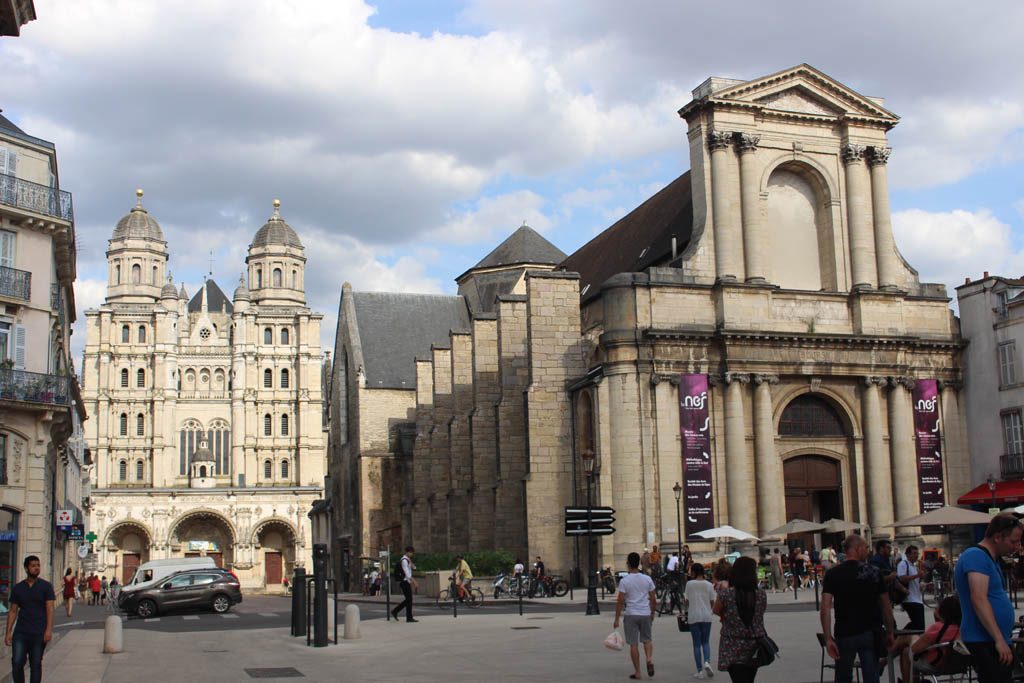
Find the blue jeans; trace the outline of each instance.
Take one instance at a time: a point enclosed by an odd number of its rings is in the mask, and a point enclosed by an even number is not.
[[[856,635],[841,637],[836,637],[835,640],[841,656],[836,663],[836,683],[851,683],[853,679],[853,666],[855,657],[859,657],[863,683],[879,683],[880,674],[879,667],[879,655],[875,648],[875,634],[870,631]]]
[[[24,669],[27,658],[30,668],[30,683],[42,683],[42,659],[45,646],[42,634],[27,634],[15,632],[12,636],[12,683],[25,683]]]
[[[690,624],[690,629],[696,666],[698,671],[702,669],[704,662],[710,662],[711,657],[710,644],[711,622],[694,622]]]

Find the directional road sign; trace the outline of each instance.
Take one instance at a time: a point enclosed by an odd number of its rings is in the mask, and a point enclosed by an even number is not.
[[[574,506],[565,508],[565,536],[580,536],[590,534],[602,536],[612,534],[616,530],[612,526],[615,520],[614,515],[615,510],[610,507],[585,507]]]

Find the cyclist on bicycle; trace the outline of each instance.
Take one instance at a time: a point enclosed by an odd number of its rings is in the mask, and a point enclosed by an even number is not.
[[[470,588],[473,575],[471,570],[468,564],[462,555],[456,555],[456,566],[453,573],[454,578],[460,599],[465,599]]]

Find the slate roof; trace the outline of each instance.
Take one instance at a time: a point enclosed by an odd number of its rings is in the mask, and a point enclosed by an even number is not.
[[[4,116],[0,113],[0,129],[11,132],[18,133],[24,135],[25,132]]]
[[[565,254],[553,244],[530,227],[524,224],[480,261],[471,270],[490,268],[524,263],[556,265],[566,258]]]
[[[671,239],[674,234],[677,240],[677,253],[681,253],[691,238],[693,226],[693,214],[690,173],[686,172],[561,262],[560,267],[581,274],[580,286],[583,301],[595,297],[605,281],[616,274],[630,272],[640,272],[653,265],[666,262],[671,258]]]
[[[367,388],[387,388],[414,389],[416,385],[415,363],[416,357],[428,357],[432,346],[450,347],[449,331],[469,332],[471,328],[469,312],[464,298],[460,296],[371,292],[353,292],[352,296],[362,351]]]
[[[223,304],[227,314],[233,313],[233,304],[222,291],[213,279],[206,280],[208,310],[213,313],[221,313]],[[200,287],[197,292],[190,301],[187,308],[188,312],[200,312],[202,307],[202,288]]]

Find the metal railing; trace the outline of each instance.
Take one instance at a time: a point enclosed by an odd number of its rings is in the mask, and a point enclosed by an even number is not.
[[[66,326],[64,300],[61,287],[59,283],[51,283],[51,294],[50,301],[51,309],[57,314],[61,330],[64,330]]]
[[[4,368],[0,368],[0,400],[6,400],[49,405],[69,406],[70,392],[69,376],[46,374]]]
[[[18,178],[12,175],[0,174],[0,203],[73,222],[73,205],[71,193],[47,186]]]
[[[1000,456],[1000,470],[1002,478],[1024,478],[1024,452],[1017,454],[1005,454]]]
[[[31,294],[31,272],[25,271],[3,266],[0,266],[0,295],[9,297],[18,298],[26,301],[30,300]]]

